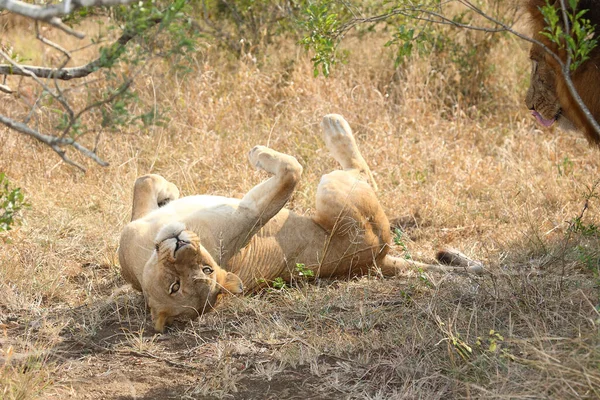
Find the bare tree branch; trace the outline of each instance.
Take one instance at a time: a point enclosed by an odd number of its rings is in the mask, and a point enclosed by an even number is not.
[[[37,20],[35,24],[36,38],[39,40],[43,43],[57,50],[62,53],[69,59],[71,58],[71,53],[59,45],[42,36],[39,30],[39,23]]]
[[[16,121],[9,116],[0,115],[0,123],[17,132],[31,137],[48,146],[67,163],[83,171],[85,167],[68,157],[66,149],[71,147],[84,156],[103,166],[109,165],[97,155],[95,148],[89,149],[80,142],[83,136],[92,132],[81,124],[81,117],[92,110],[108,106],[124,96],[139,73],[149,65],[149,61],[154,55],[151,49],[142,60],[137,54],[134,62],[124,56],[125,61],[138,66],[137,72],[130,72],[117,87],[102,95],[99,101],[92,101],[76,113],[65,93],[74,89],[73,85],[63,90],[62,81],[83,78],[101,69],[111,69],[126,51],[127,44],[133,39],[147,32],[162,22],[169,23],[184,4],[170,5],[168,9],[144,14],[145,10],[139,7],[145,17],[141,17],[132,10],[131,18],[127,17],[120,37],[107,46],[103,47],[98,57],[84,65],[66,68],[67,64],[72,60],[72,52],[43,36],[40,31],[38,22],[44,22],[82,39],[84,35],[65,25],[60,17],[69,15],[79,8],[122,5],[130,4],[135,0],[63,0],[56,4],[43,5],[33,4],[19,0],[0,0],[0,13],[4,10],[35,20],[35,37],[45,45],[61,53],[61,60],[52,68],[34,65],[23,65],[0,48],[0,59],[4,59],[6,63],[0,65],[0,76],[4,74],[4,81],[0,85],[0,92],[14,93],[6,82],[6,76],[18,76],[30,78],[43,90],[37,90],[35,103],[29,100],[29,95],[12,99],[25,103],[30,109],[23,122]],[[45,134],[30,126],[30,121],[36,110],[46,113],[57,113],[49,119],[59,123],[54,127],[60,132]],[[60,109],[51,108],[44,109],[39,106],[48,95],[60,103]],[[97,131],[95,141],[97,145],[101,132]],[[48,81],[54,82],[54,89]],[[111,75],[107,80],[114,79]]]
[[[42,19],[39,20],[44,21],[53,26],[59,29],[72,36],[74,36],[78,38],[78,39],[82,39],[86,36],[82,33],[74,30],[65,24],[64,24],[60,18],[56,17],[50,17],[52,18],[46,20]]]
[[[40,86],[54,98],[62,104],[66,111],[72,110],[69,105],[61,95],[60,93],[55,93],[34,74],[33,72],[24,70],[21,65],[13,61],[4,51],[0,50],[0,56],[4,57],[11,65],[14,69],[21,71],[23,75],[28,76],[35,80]]]
[[[81,165],[68,158],[65,151],[60,147],[67,146],[71,146],[84,155],[102,166],[108,166],[109,164],[103,160],[95,153],[71,138],[58,138],[54,136],[43,134],[35,130],[24,124],[1,115],[0,116],[0,122],[11,129],[30,136],[43,143],[51,147],[65,162],[78,168],[83,171],[86,169]]]
[[[64,0],[59,3],[42,6],[43,5],[36,5],[17,0],[0,0],[0,8],[32,19],[46,21],[59,17],[71,14],[75,10],[82,7],[93,7],[123,5],[131,3],[136,0]]]
[[[10,94],[14,93],[9,87],[3,84],[0,84],[0,91],[4,92],[5,93]]]
[[[135,0],[65,0],[57,4],[41,5],[30,4],[19,0],[0,0],[0,8],[38,21],[43,21],[62,30],[66,33],[81,39],[86,36],[82,33],[76,31],[64,24],[60,17],[71,13],[77,9],[82,7],[93,6],[110,6],[130,3]]]
[[[408,17],[412,19],[445,25],[449,25],[454,27],[491,33],[505,32],[507,30],[503,28],[477,27],[477,26],[461,23],[446,17],[437,12],[417,7],[407,7],[390,10],[390,12],[371,17],[363,18],[354,18],[341,26],[336,33],[336,38],[340,36],[353,28],[358,24],[379,22],[398,15]],[[415,14],[424,14],[429,16],[429,18],[417,15]]]
[[[19,64],[19,68],[15,68],[15,64],[8,65],[4,64],[0,64],[0,75],[19,75],[32,77],[32,74],[39,78],[49,78],[61,80],[68,80],[86,77],[102,67],[103,61],[119,53],[127,43],[140,34],[133,30],[125,32],[111,45],[105,50],[104,55],[92,61],[85,65],[77,67],[61,68],[51,68]],[[153,18],[148,21],[149,25],[147,26],[146,30],[151,28],[161,22],[162,18]]]
[[[120,38],[107,48],[104,53],[104,57],[99,57],[85,65],[77,67],[63,68],[64,65],[58,68],[50,68],[19,64],[17,68],[16,64],[9,58],[10,65],[4,64],[0,64],[0,75],[17,75],[33,77],[32,74],[39,78],[50,78],[62,80],[68,80],[85,77],[102,67],[102,63],[103,59],[111,58],[121,51],[126,44],[141,33],[134,29],[129,29],[124,32]],[[103,6],[125,4],[132,2],[134,0],[74,0],[70,1],[66,0],[58,4],[46,7],[36,6],[16,0],[0,0],[0,8],[4,7],[14,12],[9,6],[17,7],[19,10],[22,5],[24,10],[53,9],[59,10],[67,7],[70,11],[65,14],[68,14],[78,7],[87,6]],[[72,57],[68,51],[40,35],[36,23],[36,35],[39,40],[63,53],[69,58]],[[147,19],[147,24],[143,30],[145,31],[162,22],[162,18],[158,17]],[[45,20],[45,14],[38,18],[28,14],[21,14],[32,18]],[[64,4],[62,8],[59,5]]]

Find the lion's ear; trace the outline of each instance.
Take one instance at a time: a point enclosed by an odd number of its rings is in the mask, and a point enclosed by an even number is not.
[[[225,273],[221,274],[217,277],[217,281],[221,287],[221,291],[226,293],[237,294],[243,294],[243,284],[240,278],[236,275],[230,272]]]

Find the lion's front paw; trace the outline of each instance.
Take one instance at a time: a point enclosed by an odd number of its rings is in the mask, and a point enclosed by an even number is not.
[[[262,169],[270,172],[267,165],[273,164],[273,155],[272,157],[273,150],[261,145],[257,145],[249,151],[248,157],[251,165],[258,169]]]
[[[267,147],[258,145],[253,148],[249,153],[248,157],[251,164],[258,169],[261,169],[271,174],[277,175],[278,174],[286,174],[293,173],[299,176],[302,172],[302,168],[296,159],[292,156],[278,152]]]
[[[167,204],[171,201],[179,199],[180,194],[178,188],[174,184],[170,182],[165,180],[159,190],[157,194],[157,203],[159,207],[161,207]]]
[[[348,123],[341,115],[335,114],[329,114],[324,116],[321,125],[326,141],[331,141],[335,145],[345,144],[347,146],[349,145],[353,147],[356,146],[353,137],[352,131]],[[339,144],[334,142],[342,142]]]

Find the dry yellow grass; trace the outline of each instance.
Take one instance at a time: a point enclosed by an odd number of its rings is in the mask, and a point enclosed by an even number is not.
[[[381,399],[404,398],[600,398],[600,359],[598,279],[599,233],[592,230],[599,220],[596,181],[600,177],[598,153],[589,149],[582,137],[571,133],[539,130],[522,103],[528,72],[526,46],[511,38],[499,38],[488,63],[496,68],[487,81],[491,98],[474,107],[456,92],[456,69],[442,58],[435,69],[428,58],[412,60],[399,77],[387,49],[374,42],[349,41],[350,58],[329,79],[313,78],[309,58],[290,43],[270,55],[262,66],[232,61],[210,49],[195,60],[195,69],[185,76],[169,72],[169,66],[155,61],[134,86],[144,101],[170,111],[167,127],[133,128],[103,135],[98,152],[111,164],[106,169],[89,164],[85,175],[65,165],[48,149],[12,131],[0,128],[0,170],[25,192],[31,206],[16,229],[0,236],[0,399],[51,398],[358,398]],[[379,197],[389,216],[410,220],[404,240],[412,257],[429,257],[442,245],[452,245],[485,262],[490,273],[480,278],[432,275],[390,279],[368,277],[348,282],[321,282],[224,301],[219,311],[155,336],[140,295],[123,286],[115,253],[120,230],[129,218],[132,183],[140,174],[155,172],[178,184],[184,194],[208,193],[239,197],[262,178],[246,163],[246,151],[259,143],[296,156],[304,167],[302,183],[288,206],[300,213],[310,213],[319,176],[335,167],[319,136],[318,121],[326,113],[342,113],[350,123],[380,186]],[[25,110],[18,101],[2,94],[2,113],[17,116]],[[570,229],[570,222],[581,213],[587,198],[590,203],[581,220],[588,231]]]

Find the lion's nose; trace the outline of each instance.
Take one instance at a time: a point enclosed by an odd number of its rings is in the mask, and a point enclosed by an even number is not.
[[[175,239],[177,239],[175,248],[174,252],[176,252],[181,248],[185,246],[190,244],[190,242],[188,241],[183,240],[178,237]]]

